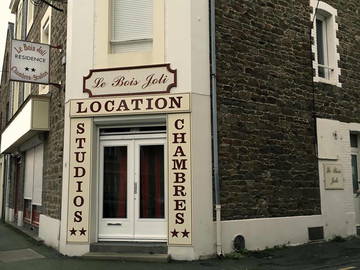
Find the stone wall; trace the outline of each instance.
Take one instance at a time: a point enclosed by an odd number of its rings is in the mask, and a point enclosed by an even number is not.
[[[64,9],[64,12],[60,12],[54,9],[52,10],[51,21],[51,45],[55,47],[61,46],[62,50],[52,48],[50,55],[51,60],[50,69],[50,82],[62,85],[58,86],[50,86],[48,96],[50,96],[50,130],[44,143],[44,164],[43,185],[42,208],[42,214],[49,216],[56,219],[60,219],[61,211],[62,172],[64,129],[64,112],[65,82],[65,66],[62,62],[63,57],[65,57],[66,45],[66,4],[60,4],[56,2],[56,6]],[[40,42],[40,31],[41,21],[48,7],[47,5],[43,4],[35,12],[35,20],[27,38],[29,40]],[[33,84],[32,91],[33,94],[38,94],[38,86]]]
[[[65,65],[61,62],[65,56],[66,46],[66,4],[56,2],[55,5],[65,10],[62,12],[52,9],[51,22],[51,46],[60,46],[62,50],[52,48],[50,55],[51,59],[50,70],[50,82],[56,84],[61,84],[56,86],[51,85],[47,94],[50,98],[50,131],[45,135],[44,146],[43,181],[43,189],[41,213],[56,219],[60,219],[61,206],[62,175],[64,116],[65,76]],[[48,7],[45,3],[35,7],[34,18],[33,24],[28,34],[24,33],[24,39],[35,42],[41,42],[40,35],[41,21]],[[2,118],[5,119],[6,102],[11,94],[9,83],[5,81],[2,83],[1,92],[1,104]],[[23,182],[24,178],[22,173],[18,190],[19,194],[18,199],[18,204],[22,210],[23,200]],[[31,88],[31,92],[34,96],[39,94],[39,85],[32,84]],[[13,183],[10,188],[11,198],[15,198],[15,193]],[[10,201],[10,207],[14,207],[14,201]],[[12,168],[15,164],[13,158],[12,160]],[[24,90],[22,83],[19,89]],[[3,120],[2,129],[6,126]],[[9,50],[10,46],[8,43],[6,49]],[[24,15],[26,9],[26,5],[24,5]],[[12,173],[12,180],[15,175]],[[24,96],[22,92],[19,96]]]
[[[350,122],[360,122],[360,114],[358,85],[360,66],[357,60],[359,56],[360,28],[357,14],[360,8],[360,4],[357,0],[341,1],[325,1],[338,10],[338,32],[342,88],[321,83],[313,83],[313,75],[310,30],[312,25],[310,21],[311,8],[309,1],[241,0],[236,1],[218,0],[216,13],[217,27],[217,51],[218,107],[219,139],[222,213],[225,220],[264,217],[276,217],[320,214],[320,197],[318,168],[316,154],[316,140],[314,116]]]

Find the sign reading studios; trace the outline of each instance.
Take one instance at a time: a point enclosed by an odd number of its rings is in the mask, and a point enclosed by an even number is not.
[[[93,118],[99,116],[109,116],[143,114],[167,114],[168,160],[168,202],[169,207],[168,216],[168,241],[170,245],[192,245],[192,202],[191,155],[191,136],[190,113],[190,94],[167,94],[164,95],[113,97],[95,99],[71,100],[70,105],[71,128],[70,161],[69,170],[70,174],[68,208],[68,215],[67,238],[68,242],[85,243],[89,241],[88,233],[91,228],[89,228],[89,217],[91,168],[95,165],[91,164],[93,137]]]

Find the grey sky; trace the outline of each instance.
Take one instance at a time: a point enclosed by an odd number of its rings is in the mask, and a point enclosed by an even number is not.
[[[9,21],[15,22],[14,21],[14,15],[11,14],[9,8],[10,0],[1,0],[0,3],[0,70],[2,70],[2,66],[4,53],[4,49],[5,45],[8,22]]]

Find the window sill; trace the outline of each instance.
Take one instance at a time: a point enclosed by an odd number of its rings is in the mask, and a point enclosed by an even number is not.
[[[342,87],[342,84],[340,82],[336,81],[334,81],[320,77],[313,77],[313,81],[317,83],[322,83],[332,85],[339,87]]]

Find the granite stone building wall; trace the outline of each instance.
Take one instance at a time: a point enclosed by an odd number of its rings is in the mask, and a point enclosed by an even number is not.
[[[56,2],[56,6],[62,9],[63,12],[52,9],[51,20],[51,46],[59,48],[52,48],[50,54],[51,63],[50,64],[50,82],[58,85],[50,85],[49,91],[47,95],[50,96],[50,130],[47,135],[44,145],[44,164],[43,184],[42,207],[42,214],[56,219],[60,219],[61,203],[62,164],[63,153],[64,109],[65,83],[65,63],[63,60],[65,56],[66,46],[66,30],[67,20],[66,3]],[[40,42],[40,34],[41,20],[49,6],[45,4],[41,4],[35,11],[33,25],[28,34],[27,40],[32,40],[36,42]],[[38,94],[38,85],[33,85],[32,90],[32,94]]]
[[[64,107],[65,85],[65,67],[66,35],[67,15],[66,11],[67,5],[65,2],[56,2],[56,6],[64,11],[52,9],[51,13],[50,41],[52,48],[50,54],[50,82],[49,91],[46,95],[50,97],[50,105],[49,116],[50,130],[43,135],[44,152],[43,171],[42,198],[42,203],[39,213],[60,220],[61,200],[62,170],[64,130]],[[11,158],[10,176],[11,180],[9,188],[10,197],[9,200],[9,207],[13,209],[15,206],[15,193],[18,193],[17,200],[18,210],[23,210],[24,199],[23,195],[24,189],[24,168],[25,152],[17,152],[15,157]],[[34,7],[34,17],[33,24],[27,33],[26,28],[26,23],[27,3],[28,0],[23,3],[23,15],[24,13],[22,35],[24,40],[41,43],[41,22],[49,6],[43,3]],[[6,127],[7,103],[11,103],[11,95],[13,95],[11,83],[6,77],[2,82],[1,93],[1,114],[2,120],[1,129],[2,133]],[[24,97],[24,84],[20,82],[19,106],[27,100]],[[16,192],[15,174],[17,159],[20,159],[20,172]],[[11,53],[10,38],[6,46],[6,50],[4,58],[4,64],[8,63],[7,58]],[[31,95],[40,95],[38,84],[31,84]],[[16,112],[10,110],[10,117]]]
[[[339,26],[337,33],[339,41],[338,51],[340,55],[339,66],[341,70],[340,80],[342,87],[321,83],[313,83],[314,70],[312,63],[314,56],[311,50],[311,32],[312,24],[310,18],[312,9],[308,0],[297,1],[257,0],[251,1],[243,0],[235,1],[217,0],[216,18],[218,101],[218,111],[222,215],[225,220],[256,218],[263,217],[278,217],[320,214],[320,198],[318,164],[316,154],[316,118],[326,118],[349,122],[360,122],[359,91],[358,86],[360,66],[359,62],[360,22],[358,18],[360,4],[357,0],[342,1],[330,0],[324,1],[337,9],[338,14],[336,20]]]

